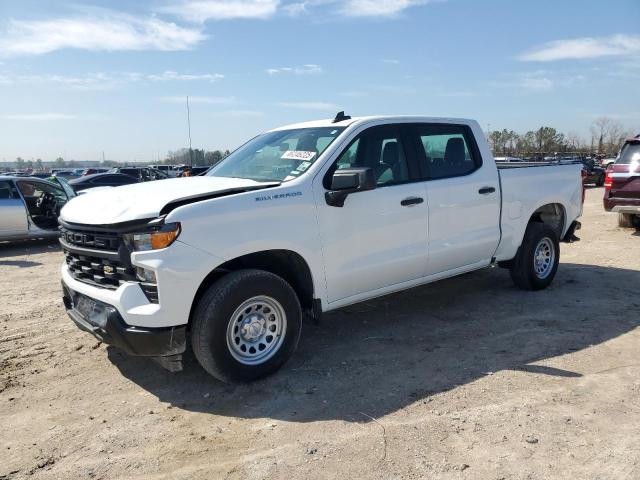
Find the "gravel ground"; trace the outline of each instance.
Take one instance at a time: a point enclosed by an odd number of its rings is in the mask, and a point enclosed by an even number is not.
[[[31,242],[0,246],[0,479],[138,478],[147,479],[319,479],[328,478],[413,479],[639,479],[640,471],[640,232],[617,228],[615,215],[602,212],[602,189],[588,190],[580,242],[562,246],[561,264],[553,285],[543,292],[517,291],[505,270],[488,269],[358,305],[325,316],[320,325],[306,324],[298,353],[277,375],[250,385],[224,385],[211,378],[190,358],[184,373],[170,374],[148,360],[128,357],[75,329],[61,304],[58,268],[63,258],[55,242]]]

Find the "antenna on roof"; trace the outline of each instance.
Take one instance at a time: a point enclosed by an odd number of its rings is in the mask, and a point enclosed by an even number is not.
[[[345,115],[344,111],[339,111],[341,112],[338,112],[332,122],[333,123],[337,123],[342,121],[351,119],[351,116],[349,116]]]

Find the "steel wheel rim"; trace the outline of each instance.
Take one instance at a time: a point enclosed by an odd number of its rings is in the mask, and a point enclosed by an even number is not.
[[[540,279],[544,279],[548,277],[553,268],[555,260],[555,247],[551,239],[544,237],[538,243],[534,252],[534,269],[536,276]]]
[[[287,321],[284,309],[278,301],[271,297],[261,295],[249,299],[242,303],[233,313],[228,323],[226,339],[229,352],[237,361],[245,365],[258,365],[267,361],[277,353],[282,345],[286,333]]]

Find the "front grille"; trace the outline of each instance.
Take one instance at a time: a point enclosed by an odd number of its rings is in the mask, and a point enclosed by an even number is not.
[[[61,235],[60,242],[63,248],[70,275],[76,280],[102,288],[116,289],[125,282],[138,282],[150,303],[158,303],[158,290],[156,284],[139,282],[134,267],[131,263],[130,252],[123,242],[121,233],[70,227],[66,223],[61,229]]]
[[[65,250],[65,254],[66,260],[71,276],[79,281],[106,288],[115,289],[127,281],[136,281],[135,273],[133,269],[122,265],[119,262],[108,259],[93,256],[83,255]]]
[[[61,228],[61,236],[67,243],[81,247],[85,247],[93,249],[118,251],[121,244],[121,237],[117,234],[84,230],[73,230],[66,228]]]

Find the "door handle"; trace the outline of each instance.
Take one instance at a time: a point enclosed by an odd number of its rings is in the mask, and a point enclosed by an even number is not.
[[[484,195],[488,194],[493,193],[497,190],[493,187],[483,187],[479,189],[478,193]]]
[[[404,199],[401,201],[401,205],[404,206],[411,206],[419,204],[424,202],[424,199],[420,197],[411,197]]]

